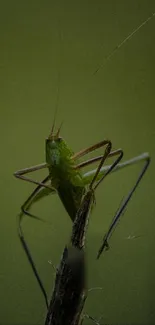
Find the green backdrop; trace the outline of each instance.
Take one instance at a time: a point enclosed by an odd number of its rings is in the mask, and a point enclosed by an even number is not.
[[[0,324],[43,324],[46,311],[43,298],[21,246],[17,234],[16,216],[20,210],[20,206],[34,188],[32,184],[16,180],[13,176],[13,171],[44,162],[45,158],[45,139],[49,133],[53,120],[58,88],[58,74],[60,79],[58,112],[56,122],[58,126],[63,122],[61,134],[75,152],[106,138],[111,139],[114,148],[123,148],[126,159],[148,151],[152,159],[150,167],[141,184],[137,190],[111,240],[111,248],[99,261],[95,260],[98,247],[112,217],[121,201],[136,179],[142,165],[130,167],[108,177],[96,192],[97,204],[92,213],[87,241],[88,265],[88,287],[103,287],[89,292],[85,312],[98,319],[103,314],[102,323],[117,324],[155,324],[154,298],[155,286],[155,242],[154,238],[155,220],[154,178],[155,136],[155,44],[154,40],[155,26],[154,17],[107,61],[106,57],[136,28],[155,11],[155,1],[143,0],[128,1],[102,0],[90,1],[83,0],[75,1],[27,1],[1,1],[0,10],[0,138],[1,159],[0,180],[1,187],[0,266]],[[64,245],[68,240],[71,227],[71,222],[57,196],[51,196],[33,207],[33,212],[47,220],[47,224],[25,219],[24,225],[25,235],[49,295],[52,291],[54,271],[48,261],[52,260],[53,264],[58,264]],[[42,179],[46,171],[32,175],[37,179]],[[92,74],[100,66],[98,73]],[[85,324],[92,322],[86,320]]]

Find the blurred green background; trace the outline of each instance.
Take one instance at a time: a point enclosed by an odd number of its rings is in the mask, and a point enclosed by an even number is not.
[[[53,121],[58,85],[58,74],[60,73],[59,103],[57,119],[57,125],[64,121],[61,134],[75,152],[105,138],[111,139],[115,148],[123,147],[126,160],[145,151],[150,153],[152,160],[150,167],[129,206],[111,240],[111,249],[96,263],[96,254],[102,238],[120,202],[135,181],[142,165],[130,167],[111,176],[101,185],[96,194],[97,204],[92,214],[87,241],[88,263],[88,287],[102,287],[102,290],[90,291],[84,311],[97,319],[103,314],[102,323],[117,324],[155,324],[154,298],[155,286],[155,242],[154,238],[155,220],[154,178],[155,136],[155,44],[154,40],[155,30],[155,17],[139,30],[108,62],[105,58],[136,28],[155,11],[155,4],[153,0],[117,1],[112,0],[104,1],[60,1],[10,1],[6,0],[0,3],[0,99],[1,200],[0,255],[0,324],[43,324],[46,310],[42,295],[21,246],[17,235],[16,216],[20,210],[20,206],[34,188],[32,184],[16,180],[12,174],[16,170],[44,162],[45,158],[45,139],[48,135]],[[33,212],[51,223],[45,224],[25,219],[24,225],[25,235],[49,295],[52,291],[54,271],[48,261],[58,264],[64,245],[68,241],[71,228],[71,222],[57,196],[52,196],[33,206]],[[46,172],[39,172],[32,176],[41,180]],[[96,75],[92,73],[100,65],[102,66]],[[129,236],[141,236],[134,239],[128,239]],[[92,322],[86,320],[85,324]]]

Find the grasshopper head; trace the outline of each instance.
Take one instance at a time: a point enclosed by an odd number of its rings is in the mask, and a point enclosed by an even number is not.
[[[61,124],[56,133],[55,135],[54,132],[54,122],[50,134],[46,140],[46,161],[49,165],[54,166],[59,165],[61,156],[61,148],[63,140],[60,136],[60,132],[62,124]]]

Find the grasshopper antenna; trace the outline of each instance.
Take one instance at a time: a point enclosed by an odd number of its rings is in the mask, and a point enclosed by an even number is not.
[[[61,129],[63,124],[63,121],[62,121],[59,128],[58,129],[56,134],[56,138],[58,138],[60,134]]]
[[[56,104],[54,113],[54,117],[51,131],[50,133],[50,137],[53,135],[54,131],[56,118],[58,110],[59,101],[60,91],[60,72],[58,72],[58,84],[57,89]]]
[[[58,74],[57,87],[56,102],[55,106],[54,117],[52,127],[50,134],[50,138],[53,135],[54,131],[55,124],[56,118],[58,111],[59,104],[60,92],[60,83],[61,79],[60,66],[60,61],[59,63]],[[61,32],[59,29],[58,35],[59,41],[60,46],[62,42],[62,37]],[[60,129],[62,125],[62,122],[59,129],[58,128],[59,132],[57,131],[58,134],[60,131]],[[59,47],[59,51],[61,54],[61,50]]]
[[[104,67],[108,60],[110,60],[113,55],[128,41],[144,26],[155,16],[155,12],[154,12],[135,29],[134,30],[134,31],[129,34],[120,44],[116,46],[112,52],[105,58],[105,62],[103,64],[99,65],[97,69],[93,72],[93,75],[95,75],[100,69]]]

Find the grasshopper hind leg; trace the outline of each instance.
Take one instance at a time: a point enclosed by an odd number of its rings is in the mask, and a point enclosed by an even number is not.
[[[122,202],[114,217],[113,218],[108,231],[107,232],[104,237],[103,240],[102,244],[99,250],[97,256],[97,258],[98,260],[103,251],[109,249],[109,245],[108,242],[116,226],[119,221],[121,216],[135,191],[143,177],[145,173],[149,166],[150,162],[150,157],[147,157],[145,161],[145,164],[142,169],[134,185],[127,196],[126,197]]]

